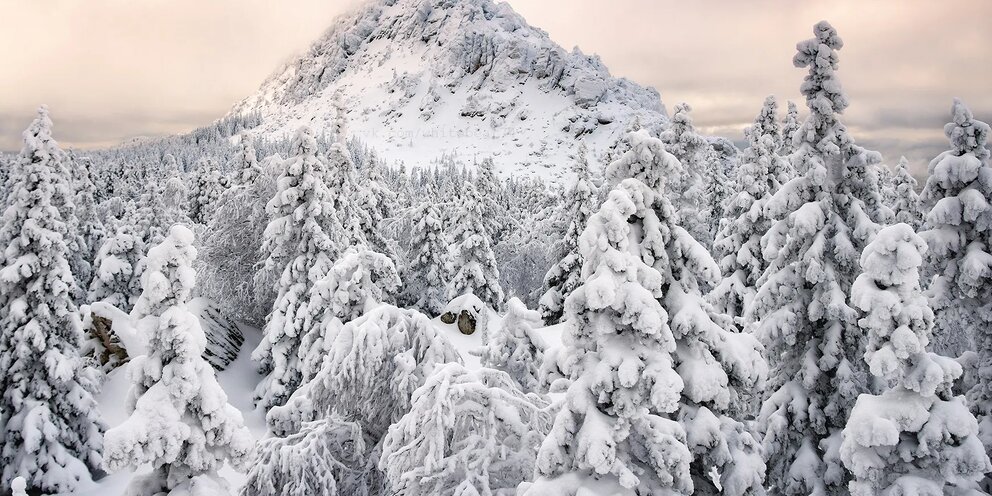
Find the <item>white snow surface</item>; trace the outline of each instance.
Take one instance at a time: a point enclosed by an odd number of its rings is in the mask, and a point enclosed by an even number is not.
[[[362,139],[389,163],[403,161],[408,167],[425,166],[442,157],[456,156],[469,163],[491,156],[502,175],[529,174],[551,179],[568,176],[566,167],[583,141],[598,159],[634,126],[658,130],[668,119],[658,91],[612,76],[598,57],[563,50],[543,31],[527,24],[509,5],[488,0],[372,0],[349,15],[342,16],[309,50],[274,73],[258,91],[233,107],[231,114],[260,113],[263,124],[247,132],[258,136],[288,135],[304,124],[329,135],[341,132]]]
[[[255,408],[252,401],[254,389],[261,379],[250,359],[251,352],[258,344],[261,338],[260,330],[246,326],[240,326],[245,338],[238,358],[224,371],[217,373],[218,381],[228,396],[228,402],[243,413],[245,424],[257,441],[269,435],[264,410]],[[107,377],[98,400],[103,418],[110,427],[117,426],[129,417],[124,404],[130,386],[127,369],[128,364],[112,371]],[[459,332],[455,324],[444,324],[438,319],[433,319],[432,324],[447,337],[462,356],[467,369],[478,370],[481,366],[478,354],[483,344],[481,331],[467,336]],[[123,471],[88,484],[75,492],[74,496],[113,496],[122,494],[136,472]],[[234,491],[240,490],[246,479],[244,474],[226,465],[219,473],[227,480]],[[560,347],[562,325],[538,329],[547,342]],[[489,309],[488,328],[492,331],[502,325],[502,317]],[[147,471],[149,467],[144,467],[142,471]]]

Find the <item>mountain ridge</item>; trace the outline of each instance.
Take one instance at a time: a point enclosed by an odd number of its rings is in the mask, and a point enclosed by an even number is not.
[[[667,113],[658,91],[612,75],[598,57],[560,48],[545,31],[531,26],[506,3],[489,0],[372,0],[338,19],[308,50],[270,75],[257,92],[235,105],[229,114],[259,113],[262,123],[248,134],[288,134],[305,123],[320,132],[348,134],[363,140],[389,162],[401,161],[409,165],[425,165],[443,156],[456,155],[465,159],[492,156],[501,172],[535,174],[551,178],[563,176],[582,141],[594,155],[604,156],[633,127],[662,128],[667,122]]]

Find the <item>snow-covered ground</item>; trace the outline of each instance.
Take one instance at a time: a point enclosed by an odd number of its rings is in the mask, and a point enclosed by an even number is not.
[[[252,352],[261,339],[261,330],[241,325],[245,340],[237,359],[225,370],[217,374],[218,381],[228,396],[228,402],[239,410],[244,417],[246,425],[257,440],[269,435],[264,412],[253,406],[254,389],[261,378],[256,372],[250,358]],[[127,365],[110,372],[98,398],[100,409],[104,419],[111,428],[128,418],[125,403],[129,387]],[[481,331],[467,336],[459,332],[455,324],[446,324],[434,318],[432,324],[445,335],[461,355],[468,369],[475,370],[481,367],[478,351],[483,344]],[[73,494],[80,496],[116,496],[122,494],[135,472],[123,472],[109,475],[96,482],[89,484]],[[245,474],[226,465],[219,473],[235,488],[240,488],[245,483]],[[561,325],[542,329],[542,334],[552,346],[560,345]],[[493,312],[489,319],[489,329],[496,330],[502,323],[502,316]]]

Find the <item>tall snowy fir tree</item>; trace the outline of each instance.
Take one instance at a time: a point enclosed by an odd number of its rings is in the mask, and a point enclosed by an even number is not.
[[[744,164],[739,167],[737,181],[740,191],[728,199],[725,213],[727,221],[714,242],[714,255],[718,260],[724,277],[707,296],[718,310],[737,320],[742,318],[758,287],[758,282],[767,267],[761,248],[761,238],[768,232],[773,220],[766,213],[765,206],[773,194],[790,178],[788,161],[778,154],[781,138],[776,119],[777,101],[769,96],[753,125],[744,131],[749,145],[743,155]]]
[[[856,145],[838,117],[848,104],[835,73],[842,42],[833,27],[824,21],[813,27],[815,38],[798,43],[794,65],[810,69],[801,87],[811,113],[797,133],[792,161],[800,176],[786,184],[767,202],[765,214],[776,220],[762,240],[762,250],[769,263],[745,320],[764,344],[773,369],[767,395],[757,419],[768,464],[768,479],[778,495],[846,494],[850,475],[841,465],[838,452],[843,426],[858,395],[867,392],[867,374],[862,358],[864,345],[863,332],[857,325],[855,310],[847,304],[850,288],[859,273],[861,252],[877,231],[884,213],[872,207],[881,203],[877,184],[867,180],[880,158]]]
[[[854,284],[850,301],[861,311],[859,323],[869,337],[864,359],[872,374],[888,387],[879,395],[864,394],[859,397],[845,428],[840,454],[844,464],[856,477],[849,487],[855,496],[894,495],[980,495],[977,484],[992,467],[978,436],[978,424],[962,397],[952,397],[952,384],[963,372],[955,360],[927,352],[934,315],[921,289],[919,271],[927,245],[907,224],[898,224],[882,230],[861,256],[863,271]]]
[[[674,369],[676,341],[661,303],[663,276],[643,260],[658,243],[659,232],[648,227],[660,223],[653,209],[654,193],[641,182],[630,178],[615,188],[597,213],[591,217],[579,243],[584,259],[583,282],[567,300],[567,371],[572,380],[560,412],[536,459],[538,478],[524,495],[576,495],[588,490],[596,494],[690,494],[693,488],[689,470],[691,459],[686,433],[681,425],[668,417],[677,410],[683,382]]]
[[[669,178],[666,193],[693,237],[709,247],[712,242],[711,226],[714,214],[719,215],[719,212],[714,212],[714,198],[707,197],[707,186],[715,180],[726,180],[714,177],[715,164],[710,163],[713,157],[711,145],[696,131],[690,114],[691,108],[687,103],[681,103],[675,107],[669,128],[661,136],[661,141],[665,143],[666,150],[674,156],[682,166],[680,176]]]
[[[787,157],[795,151],[796,134],[801,125],[798,114],[798,106],[793,102],[788,100],[786,114],[782,121],[781,130],[781,134],[782,138],[778,152],[782,156]]]
[[[563,236],[553,247],[552,259],[557,261],[544,277],[545,291],[540,300],[539,310],[544,320],[548,325],[557,324],[564,314],[564,301],[581,282],[582,259],[578,247],[578,241],[589,219],[594,212],[596,190],[591,181],[586,149],[583,145],[579,152],[579,156],[571,169],[576,178],[565,193],[566,202],[562,203],[560,213],[561,220],[566,226]]]
[[[265,377],[256,388],[255,398],[257,404],[266,408],[283,404],[299,385],[301,380],[298,356],[301,337],[309,330],[304,328],[305,320],[296,316],[307,308],[310,288],[328,272],[342,245],[342,229],[331,193],[324,181],[327,167],[323,159],[317,155],[317,143],[312,131],[305,127],[296,132],[293,142],[293,157],[284,164],[284,171],[278,180],[277,193],[267,206],[271,220],[265,230],[262,250],[267,256],[263,270],[279,275],[275,303],[266,321],[261,342],[251,356]]]
[[[583,488],[611,494],[719,494],[756,494],[761,494],[764,468],[758,445],[741,423],[728,416],[742,390],[763,382],[766,370],[759,343],[749,335],[737,333],[726,317],[718,315],[703,299],[699,283],[715,284],[720,271],[705,249],[679,223],[674,208],[664,195],[664,171],[678,162],[661,147],[656,158],[635,151],[611,165],[608,174],[615,179],[625,178],[590,222],[580,241],[584,259],[583,283],[567,301],[566,369],[572,380],[565,403],[538,457],[538,480],[528,494],[575,494]],[[715,470],[720,474],[718,484],[710,474]],[[631,159],[639,155],[646,163]]]
[[[145,249],[145,245],[141,238],[128,223],[121,223],[113,234],[107,237],[98,250],[94,264],[94,278],[89,288],[87,300],[91,303],[105,302],[126,313],[130,312],[141,290],[141,276]]]
[[[10,195],[0,228],[0,396],[0,468],[0,490],[9,491],[11,480],[20,475],[31,490],[47,493],[70,493],[90,479],[90,472],[101,464],[103,424],[93,395],[96,378],[80,357],[82,330],[73,295],[76,285],[68,263],[67,225],[57,204],[60,185],[66,182],[67,168],[60,162],[66,157],[52,136],[52,124],[46,107],[41,107],[37,117],[23,134],[23,147],[10,176]]]
[[[452,255],[449,259],[450,267],[447,272],[452,275],[447,287],[447,296],[449,300],[466,293],[472,293],[493,308],[498,310],[502,307],[504,295],[499,279],[499,274],[492,248],[490,232],[486,227],[485,201],[470,182],[466,182],[463,187],[462,194],[453,223],[450,241],[452,245]]]
[[[992,366],[992,279],[989,275],[992,265],[992,250],[989,245],[992,228],[992,169],[988,144],[990,125],[975,119],[970,110],[959,100],[953,100],[952,120],[944,129],[952,147],[932,160],[928,168],[929,176],[920,198],[927,212],[923,236],[929,247],[926,275],[937,276],[929,286],[930,301],[937,317],[934,338],[936,352],[956,356],[969,349],[977,350],[988,376],[970,398],[973,408],[984,415],[992,414]]]
[[[908,224],[915,230],[919,230],[923,223],[923,212],[920,197],[916,190],[918,183],[909,170],[909,162],[905,157],[901,157],[892,178],[893,191],[895,198],[890,207],[895,215],[895,222]]]
[[[187,306],[195,284],[193,234],[186,226],[177,225],[171,228],[167,238],[148,252],[148,266],[143,278],[143,291],[131,315],[137,320],[137,331],[148,339],[146,353],[132,359],[129,370],[131,385],[127,403],[130,417],[106,433],[104,455],[107,468],[116,471],[148,464],[152,467],[151,473],[137,476],[130,483],[127,495],[167,494],[178,496],[193,494],[230,495],[227,483],[217,472],[227,461],[240,470],[245,468],[254,443],[250,433],[244,425],[241,412],[227,403],[227,396],[217,381],[212,366],[202,357],[206,344],[206,338],[197,317]]]
[[[200,161],[194,166],[188,199],[189,211],[189,216],[192,221],[199,224],[207,223],[218,199],[225,188],[222,183],[222,175],[212,160],[205,159]]]
[[[358,177],[358,171],[350,153],[342,143],[334,143],[329,148],[326,163],[326,178],[334,201],[333,206],[337,213],[343,228],[344,239],[349,246],[362,244],[379,253],[383,253],[394,260],[398,258],[380,230],[381,223],[378,199],[363,183]]]
[[[413,222],[410,243],[410,249],[407,255],[407,263],[403,271],[404,284],[402,298],[407,305],[432,316],[440,315],[448,300],[445,292],[448,279],[448,243],[442,216],[442,210],[429,198],[414,208],[410,214]]]

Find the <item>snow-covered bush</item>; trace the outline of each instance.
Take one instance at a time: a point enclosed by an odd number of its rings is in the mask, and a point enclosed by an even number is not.
[[[482,363],[487,367],[507,372],[524,391],[531,392],[540,390],[540,369],[544,361],[544,351],[548,346],[539,334],[538,329],[542,327],[541,313],[529,309],[516,297],[507,302],[508,311],[498,331],[489,334],[482,353]]]
[[[262,440],[256,448],[256,455],[247,474],[247,481],[241,492],[241,496],[375,496],[387,494],[384,489],[385,483],[376,465],[378,459],[371,453],[360,425],[354,422],[345,422],[335,415],[303,424],[299,432],[283,437],[272,437]]]
[[[511,494],[518,484],[531,476],[538,448],[551,423],[551,415],[547,410],[548,402],[537,395],[524,393],[506,373],[485,368],[471,372],[458,363],[451,363],[437,368],[414,393],[410,410],[391,426],[384,439],[379,467],[388,479],[391,494],[406,496],[441,496]]]
[[[264,170],[257,162],[254,150],[248,142],[243,146],[239,155],[241,169],[239,183],[222,193],[201,238],[197,270],[200,275],[200,291],[217,303],[225,314],[259,327],[263,326],[266,315],[272,307],[272,301],[263,296],[271,293],[271,289],[263,286],[269,282],[255,277],[260,265],[259,256],[269,218],[266,209],[266,203],[276,195],[276,179],[281,171],[274,166],[281,161],[268,161]]]
[[[951,397],[951,386],[963,371],[954,360],[927,352],[933,320],[933,314],[921,289],[919,270],[927,245],[907,224],[898,224],[882,230],[861,256],[863,271],[854,284],[850,301],[861,310],[860,326],[869,334],[864,358],[872,374],[889,387],[880,395],[863,394],[859,397],[845,428],[840,454],[844,464],[856,477],[850,486],[852,495],[909,494],[920,495],[977,494],[977,483],[992,467],[978,436],[978,424],[961,397]]]
[[[404,310],[385,304],[346,324],[324,346],[326,357],[314,377],[298,389],[284,406],[273,408],[266,417],[273,432],[280,435],[299,431],[304,423],[336,414],[358,422],[374,442],[378,441],[393,423],[410,409],[412,392],[422,385],[436,365],[461,361],[459,354],[437,330],[426,316],[411,310]]]
[[[69,234],[57,197],[59,185],[67,181],[64,154],[52,137],[52,124],[46,108],[42,106],[37,117],[23,134],[23,147],[10,174],[9,198],[0,222],[0,468],[0,491],[7,492],[14,477],[23,477],[32,492],[61,493],[74,491],[101,463],[103,424],[93,396],[97,384],[95,372],[80,359],[81,323],[73,297],[76,285],[68,260],[69,249],[64,238]]]
[[[188,491],[210,489],[216,492],[192,494],[226,494],[226,484],[216,472],[226,461],[238,468],[244,468],[254,443],[239,411],[228,403],[226,394],[217,382],[212,367],[201,357],[207,342],[198,320],[187,305],[195,283],[193,235],[186,227],[178,225],[171,229],[165,241],[149,251],[143,282],[143,291],[132,313],[138,331],[148,337],[147,354],[132,358],[128,374],[132,385],[127,400],[130,417],[106,433],[104,454],[106,467],[114,472],[147,464],[153,466],[150,474],[138,476],[132,481],[127,494],[137,496],[167,492],[178,496]]]
[[[332,266],[325,276],[314,283],[310,291],[308,306],[300,317],[311,322],[305,322],[302,327],[309,330],[302,338],[298,357],[301,362],[301,371],[304,381],[309,380],[321,366],[326,352],[325,344],[333,340],[336,333],[344,323],[350,322],[383,303],[390,303],[401,282],[392,261],[386,256],[360,245],[348,249]]]

